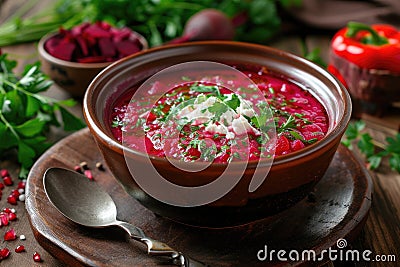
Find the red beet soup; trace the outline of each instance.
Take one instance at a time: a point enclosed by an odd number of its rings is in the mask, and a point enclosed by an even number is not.
[[[149,102],[147,94],[132,99],[136,87],[129,90],[114,102],[108,123],[115,138],[126,145],[135,150],[159,157],[170,157],[188,162],[198,160],[210,161],[218,163],[226,163],[235,160],[256,160],[263,158],[279,157],[301,149],[321,140],[327,132],[329,125],[328,117],[325,108],[314,96],[301,85],[282,76],[272,73],[263,67],[256,66],[236,67],[250,78],[257,87],[254,91],[261,92],[261,98],[260,93],[249,94],[249,90],[241,92],[241,85],[237,85],[237,93],[232,92],[219,82],[217,77],[202,77],[197,82],[189,81],[183,77],[181,83],[169,89],[167,93],[162,93],[155,104]],[[156,94],[163,91],[162,84],[156,82],[152,86],[150,94]],[[179,133],[178,138],[169,139],[169,135],[177,129]],[[235,79],[229,83],[235,85]]]

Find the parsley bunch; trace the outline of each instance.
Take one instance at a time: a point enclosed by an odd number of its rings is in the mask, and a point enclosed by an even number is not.
[[[27,65],[20,78],[16,75],[13,71],[17,64],[16,61],[7,59],[7,54],[1,54],[0,60],[0,155],[4,155],[6,151],[16,149],[18,161],[21,166],[20,177],[26,177],[29,169],[37,158],[51,145],[48,140],[47,134],[51,126],[61,127],[66,131],[74,131],[82,128],[86,125],[81,120],[70,113],[66,108],[75,105],[75,101],[71,99],[60,101],[44,96],[38,93],[45,91],[52,85],[52,81],[47,78],[41,71],[39,62],[31,65]]]
[[[392,170],[394,170],[400,173],[400,133],[397,133],[394,138],[390,137],[386,137],[386,144],[381,144],[374,141],[372,137],[367,133],[363,131],[365,127],[365,122],[360,120],[349,124],[349,125],[341,142],[352,150],[352,143],[356,142],[357,146],[361,153],[365,155],[366,159],[369,164],[369,168],[373,170],[377,169],[380,165],[384,157],[389,157],[389,164]]]

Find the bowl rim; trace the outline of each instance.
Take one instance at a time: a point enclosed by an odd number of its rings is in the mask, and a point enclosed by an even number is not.
[[[72,68],[78,68],[97,69],[101,68],[102,69],[117,61],[91,63],[84,63],[69,61],[57,58],[48,53],[45,48],[45,43],[51,38],[55,36],[59,35],[59,32],[49,32],[41,38],[38,43],[38,51],[41,56],[46,60],[55,64],[64,66]],[[142,50],[138,52],[138,53],[148,49],[148,43],[146,39],[140,34],[134,31],[142,45]],[[129,57],[132,55],[128,56]]]
[[[134,58],[154,52],[180,47],[212,45],[227,46],[237,46],[249,49],[262,49],[298,62],[302,65],[305,65],[313,69],[328,79],[337,90],[342,99],[344,108],[342,116],[335,122],[335,126],[319,141],[297,151],[292,152],[286,155],[281,155],[273,158],[272,165],[279,165],[288,163],[308,156],[317,151],[322,147],[331,143],[341,134],[343,134],[351,118],[352,106],[351,98],[346,88],[333,75],[323,68],[308,60],[295,54],[265,45],[244,42],[232,41],[226,41],[215,40],[211,41],[199,41],[177,44],[169,44],[144,50],[115,62],[105,68],[93,79],[85,93],[83,100],[83,113],[88,126],[100,138],[103,143],[107,144],[109,148],[118,153],[123,154],[127,152],[137,156],[150,158],[153,161],[164,163],[170,161],[163,157],[152,156],[140,151],[134,150],[123,145],[105,132],[99,121],[94,115],[95,111],[90,109],[94,107],[91,97],[99,82],[105,76],[109,76],[117,66],[123,62],[128,61]],[[261,168],[264,164],[271,165],[270,160],[261,160],[248,161],[248,168],[254,165]],[[213,166],[225,167],[227,163],[212,163]],[[230,164],[243,164],[243,161],[228,163]]]

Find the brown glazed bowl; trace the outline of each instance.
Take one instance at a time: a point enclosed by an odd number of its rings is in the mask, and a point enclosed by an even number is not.
[[[181,223],[198,226],[211,227],[222,227],[239,225],[267,217],[289,208],[308,195],[315,185],[324,175],[335,153],[348,124],[351,114],[351,99],[345,88],[328,72],[307,60],[283,51],[260,45],[227,41],[206,41],[164,46],[147,50],[116,62],[100,73],[89,86],[83,101],[85,119],[90,130],[98,145],[103,156],[111,171],[127,192],[143,205],[155,213]],[[131,88],[140,85],[143,81],[164,68],[188,61],[211,61],[215,62],[260,65],[276,73],[281,74],[302,84],[323,104],[329,117],[329,129],[327,135],[320,141],[308,147],[290,154],[278,157],[274,161],[266,178],[259,188],[253,192],[248,191],[249,185],[256,167],[262,171],[267,168],[267,164],[248,164],[238,184],[227,194],[212,203],[195,207],[184,207],[167,204],[154,198],[145,192],[133,179],[128,169],[125,157],[137,167],[145,163],[146,154],[126,148],[124,156],[123,147],[113,136],[107,121],[107,117],[114,102],[119,96]],[[206,184],[216,178],[227,167],[222,164],[213,164],[201,172],[188,173],[176,168],[164,158],[150,157],[152,165],[167,179],[186,186],[193,186],[192,182]],[[234,168],[231,175],[237,175]]]
[[[54,57],[47,52],[44,46],[47,40],[58,34],[59,33],[51,33],[44,36],[39,40],[38,47],[39,58],[41,62],[43,72],[49,76],[59,87],[68,92],[72,97],[82,98],[86,90],[90,83],[97,74],[106,67],[110,65],[113,62],[95,63],[81,63],[62,60]],[[139,39],[143,46],[143,49],[148,49],[148,44],[144,37],[138,34]]]

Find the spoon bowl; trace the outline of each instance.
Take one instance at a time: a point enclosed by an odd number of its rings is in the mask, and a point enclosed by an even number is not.
[[[103,190],[98,184],[77,173],[76,174],[66,169],[56,168],[52,168],[47,170],[44,176],[44,187],[47,195],[52,204],[66,217],[75,223],[90,227],[104,227],[112,225],[116,223],[117,209],[115,203],[108,193]]]
[[[43,180],[44,188],[46,194],[50,201],[60,213],[70,220],[78,224],[88,227],[94,227],[98,228],[112,226],[117,226],[123,229],[129,234],[131,238],[140,242],[146,245],[148,254],[159,256],[166,256],[169,260],[171,264],[184,267],[205,267],[207,265],[192,259],[173,249],[166,244],[148,237],[145,234],[141,229],[129,223],[117,220],[117,208],[111,196],[105,191],[95,182],[90,180],[85,176],[75,171],[59,168],[50,168],[45,172]]]

